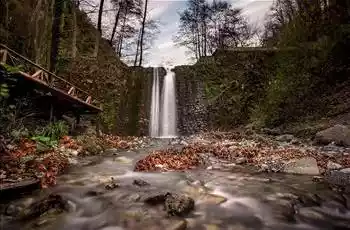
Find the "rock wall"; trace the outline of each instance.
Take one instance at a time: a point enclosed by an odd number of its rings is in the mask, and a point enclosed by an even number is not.
[[[178,133],[181,135],[188,135],[196,133],[205,130],[207,123],[208,116],[205,96],[204,89],[204,82],[198,76],[196,77],[191,70],[192,66],[178,66],[173,69],[176,75],[176,84],[177,106],[177,123]]]

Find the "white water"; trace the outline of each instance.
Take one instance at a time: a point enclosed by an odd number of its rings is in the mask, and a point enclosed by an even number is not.
[[[162,105],[162,118],[161,135],[164,137],[172,137],[176,136],[176,103],[175,82],[175,75],[172,71],[168,71],[165,77],[163,86],[162,99],[163,104]]]
[[[150,131],[150,136],[154,137],[169,138],[177,136],[176,127],[176,101],[175,78],[175,74],[169,70],[164,78],[162,93],[160,96],[160,85],[159,68],[154,68],[153,75],[152,97],[151,106],[151,116],[149,129]]]
[[[160,107],[159,109],[160,103],[159,104],[160,98],[160,84],[159,73],[158,68],[154,68],[153,71],[153,79],[151,108],[151,111],[150,118],[151,116],[149,128],[150,136],[153,137],[158,137],[160,134],[159,126],[160,122]]]

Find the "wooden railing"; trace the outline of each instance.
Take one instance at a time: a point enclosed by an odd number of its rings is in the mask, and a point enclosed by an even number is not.
[[[37,64],[4,45],[0,43],[0,63],[9,65],[18,68],[18,73],[28,78],[32,78],[41,83],[47,85],[56,89],[68,95],[88,104],[98,108],[95,101],[92,100],[92,96],[87,92],[77,87],[71,83],[64,79],[54,74]]]

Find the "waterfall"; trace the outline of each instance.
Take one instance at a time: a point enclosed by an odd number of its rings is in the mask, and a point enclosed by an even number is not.
[[[151,114],[149,128],[150,132],[150,136],[155,137],[160,137],[167,138],[176,137],[177,134],[176,129],[176,99],[175,78],[175,74],[168,69],[165,78],[164,76],[163,87],[160,95],[160,83],[159,68],[154,68],[153,71],[152,99],[151,104]]]
[[[160,102],[159,104],[160,98],[160,85],[159,72],[158,68],[154,68],[153,71],[153,76],[152,95],[151,108],[149,130],[150,136],[154,137],[158,137],[160,134],[159,126],[160,120]]]
[[[161,135],[164,137],[175,137],[176,135],[176,106],[175,85],[175,75],[172,71],[168,71],[164,79],[162,97],[162,118]]]

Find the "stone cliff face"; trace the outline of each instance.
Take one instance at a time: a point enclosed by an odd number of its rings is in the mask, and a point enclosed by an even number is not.
[[[205,96],[204,89],[204,82],[200,78],[193,75],[191,71],[192,66],[180,66],[173,68],[176,75],[176,84],[177,106],[177,119],[178,133],[181,135],[188,135],[196,133],[205,130],[207,123],[208,116]]]

